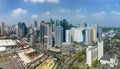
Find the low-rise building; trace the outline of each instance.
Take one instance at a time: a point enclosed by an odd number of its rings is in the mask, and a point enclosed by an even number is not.
[[[105,65],[106,65],[106,64],[111,66],[109,67],[113,67],[117,65],[118,64],[117,55],[115,53],[114,55],[110,54],[108,54],[104,55],[100,60],[100,63]]]
[[[62,43],[62,45],[61,50],[62,54],[68,54],[72,52],[73,50],[73,48],[72,43]]]

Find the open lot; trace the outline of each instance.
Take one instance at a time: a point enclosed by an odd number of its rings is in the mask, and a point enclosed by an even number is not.
[[[17,69],[17,65],[16,67],[15,64],[13,60],[7,56],[5,55],[0,55],[0,68],[5,69]]]

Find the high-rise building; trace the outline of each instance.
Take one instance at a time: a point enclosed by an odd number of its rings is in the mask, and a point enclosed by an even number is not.
[[[93,32],[92,28],[87,28],[85,31],[85,33],[86,37],[85,35],[86,39],[85,38],[86,42],[85,40],[86,45],[92,45],[93,41]]]
[[[44,27],[45,21],[41,21],[40,26],[40,43],[43,44],[44,44]]]
[[[38,28],[36,27],[38,27],[37,21],[34,21],[34,27]]]
[[[86,65],[87,63],[90,67],[92,65],[92,61],[96,60],[97,58],[97,46],[88,46],[86,50]]]
[[[71,42],[75,41],[74,40],[74,35],[75,37],[74,32],[76,28],[72,28],[70,29],[71,31]]]
[[[56,34],[55,41],[55,46],[59,46],[59,48],[62,44],[63,40],[63,28],[61,26],[57,26],[55,36]]]
[[[66,30],[66,40],[67,44],[69,41],[70,43],[72,39],[71,36],[71,30]]]
[[[103,46],[103,41],[99,40],[98,43],[98,59],[99,61],[101,57],[102,59],[103,55],[103,48],[104,44]]]
[[[66,36],[66,31],[68,28],[68,23],[64,18],[61,22],[60,20],[60,24],[63,29],[63,42],[65,42]]]
[[[98,27],[97,37],[100,41],[102,38],[102,27]]]
[[[44,21],[42,21],[40,25],[40,43],[44,45],[44,49],[46,50],[52,47],[52,27],[51,23],[47,22],[47,23]]]
[[[82,30],[83,41],[85,44],[86,38],[86,34],[85,29]]]
[[[93,36],[93,42],[96,43],[97,39],[97,28],[92,28]]]
[[[33,46],[35,41],[35,36],[32,32],[32,34],[30,34],[30,45]]]
[[[83,40],[82,29],[78,28],[77,27],[74,31],[74,41],[79,42],[83,42]]]
[[[1,24],[1,35],[5,35],[5,23],[3,21]]]
[[[18,36],[21,37],[25,37],[27,34],[27,27],[25,23],[23,22],[24,23],[19,22],[18,25]]]

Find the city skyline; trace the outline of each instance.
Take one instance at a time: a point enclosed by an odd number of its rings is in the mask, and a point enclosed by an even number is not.
[[[66,19],[67,19],[68,22],[72,24],[88,23],[91,24],[110,25],[113,26],[117,25],[119,26],[120,9],[119,11],[120,4],[120,1],[118,0],[115,1],[111,0],[79,0],[75,1],[71,0],[67,1],[63,0],[15,0],[11,1],[5,0],[0,0],[0,21],[4,21],[7,24],[16,24],[20,21],[22,21],[26,23],[27,24],[31,24],[35,20],[39,21],[48,19],[52,18],[56,20],[61,19],[59,20]]]

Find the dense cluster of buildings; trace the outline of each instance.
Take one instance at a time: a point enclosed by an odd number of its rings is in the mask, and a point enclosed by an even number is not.
[[[102,35],[101,33],[103,32],[97,30],[101,29],[97,24],[93,25],[83,24],[76,26],[74,26],[68,23],[67,20],[64,19],[60,21],[58,20],[53,20],[51,19],[47,21],[42,21],[39,23],[36,21],[33,22],[35,23],[29,26],[29,27],[23,22],[19,22],[18,25],[15,25],[10,27],[8,32],[12,34],[15,34],[20,37],[26,37],[30,44],[31,45],[33,46],[36,42],[38,42],[45,47],[43,48],[47,50],[55,46],[60,47],[62,46],[62,43],[66,42],[66,43],[70,42],[70,43],[75,41],[76,42],[81,42],[87,45],[91,45],[97,42],[98,39],[101,39]],[[4,23],[1,27],[1,35],[3,30],[4,25]]]
[[[74,47],[72,46],[76,44],[74,43],[81,43],[85,45],[86,51],[86,65],[87,63],[90,67],[91,66],[93,61],[96,60],[100,61],[102,65],[103,64],[107,64],[105,63],[111,64],[109,63],[114,64],[112,63],[116,64],[116,56],[112,57],[110,57],[109,61],[105,60],[103,52],[104,52],[104,43],[102,39],[106,37],[107,35],[108,34],[114,35],[114,32],[112,31],[109,32],[111,33],[107,33],[107,34],[102,32],[102,28],[96,24],[88,25],[90,24],[83,23],[85,24],[80,24],[76,26],[73,26],[71,23],[70,25],[66,19],[61,20],[55,20],[49,19],[51,20],[43,21],[39,22],[35,21],[34,22],[32,25],[28,26],[24,22],[20,22],[16,25],[11,25],[13,26],[7,27],[2,21],[0,28],[0,34],[1,36],[9,34],[15,35],[19,38],[21,39],[22,38],[27,41],[27,45],[28,43],[30,47],[37,45],[35,44],[40,44],[40,48],[41,47],[45,50],[53,50],[58,52],[62,52],[63,54],[70,53],[75,50],[79,50],[80,46],[78,47]],[[36,53],[36,51],[35,50],[31,50],[31,52],[27,49],[29,53],[25,53],[27,52],[23,51],[18,54],[23,62],[25,63],[23,64],[28,64],[33,61],[34,58],[31,59],[31,55],[30,53]],[[12,46],[17,44],[21,44],[24,43],[17,40],[15,44],[10,43],[12,41],[10,40],[0,40],[0,50],[5,50],[7,49],[3,46],[10,46],[12,44]],[[53,60],[49,57],[47,60],[37,67],[39,67],[40,66],[42,68],[49,67],[49,66],[53,67],[54,65],[54,64]],[[41,57],[39,53],[38,57]],[[101,34],[103,33],[104,35]],[[37,69],[39,68],[35,68]],[[58,49],[55,49],[56,48]]]

